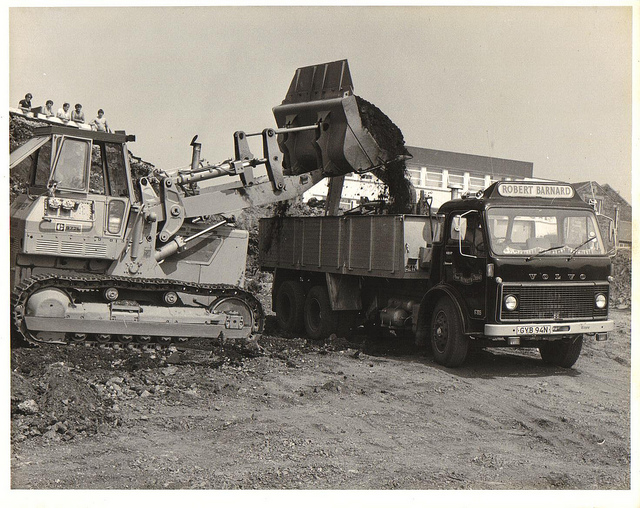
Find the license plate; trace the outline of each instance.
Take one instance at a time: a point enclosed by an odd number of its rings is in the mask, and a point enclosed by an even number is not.
[[[539,326],[517,326],[515,331],[517,335],[540,335],[547,334],[551,333],[552,329],[551,325],[541,325]]]

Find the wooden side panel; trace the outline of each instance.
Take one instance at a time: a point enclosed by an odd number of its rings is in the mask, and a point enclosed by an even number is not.
[[[278,268],[301,269],[328,273],[397,278],[426,278],[427,274],[414,270],[408,270],[406,265],[408,249],[412,251],[418,249],[419,237],[415,232],[411,235],[411,245],[405,245],[405,216],[376,216],[309,217],[295,218],[290,217],[263,219],[260,224],[260,261],[264,268]],[[415,222],[429,219],[421,217],[412,217],[412,230],[419,226]]]
[[[369,217],[358,217],[357,220],[350,218],[346,219],[347,228],[347,261],[346,266],[349,271],[364,272],[369,272],[370,268],[372,234],[371,233],[372,223]]]
[[[319,268],[322,266],[320,258],[322,247],[322,229],[323,223],[320,217],[310,217],[299,221],[301,224],[301,236],[300,241],[301,245],[300,258],[302,267],[315,267]]]
[[[372,250],[371,255],[372,259],[371,263],[373,272],[384,272],[391,273],[398,272],[401,267],[397,262],[399,257],[398,246],[398,242],[402,242],[402,223],[397,217],[391,216],[386,216],[385,220],[377,221],[373,230]]]
[[[322,227],[322,232],[320,250],[320,265],[330,271],[342,270],[344,261],[344,250],[342,247],[342,237],[345,225],[344,221],[339,219],[326,217],[321,221]]]

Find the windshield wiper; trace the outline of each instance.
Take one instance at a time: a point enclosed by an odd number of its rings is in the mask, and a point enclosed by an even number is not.
[[[560,245],[552,247],[542,250],[534,255],[526,258],[525,261],[531,261],[532,259],[541,255],[544,253],[560,249],[567,247],[566,245]]]
[[[596,238],[596,236],[592,236],[583,242],[573,249],[570,255],[566,261],[570,261],[581,247],[582,247]]]

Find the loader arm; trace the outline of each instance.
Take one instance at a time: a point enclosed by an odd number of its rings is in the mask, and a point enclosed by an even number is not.
[[[232,212],[291,199],[301,195],[324,178],[342,177],[351,172],[361,173],[375,170],[396,159],[397,155],[380,147],[379,143],[365,126],[360,114],[357,98],[354,94],[347,60],[341,60],[297,69],[283,103],[273,109],[278,128],[250,134],[239,131],[234,134],[235,158],[218,164],[200,167],[201,145],[192,140],[193,152],[191,169],[175,175],[165,177],[162,182],[163,225],[159,235],[160,241],[166,242],[173,238],[187,219],[201,216]],[[197,193],[188,195],[183,191],[183,187],[223,176],[236,177],[233,182],[215,186],[203,186]],[[257,158],[251,153],[247,139],[255,136],[262,136],[263,156]],[[267,175],[255,178],[253,171],[263,165]]]

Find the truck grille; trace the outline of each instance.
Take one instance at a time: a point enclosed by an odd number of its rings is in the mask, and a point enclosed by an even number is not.
[[[602,292],[609,301],[609,284],[581,283],[575,284],[505,284],[500,295],[499,316],[500,321],[546,321],[585,320],[606,319],[608,311],[608,306],[603,309],[595,308],[595,295]],[[502,304],[505,295],[514,295],[518,301],[518,307],[513,311],[507,311]]]

